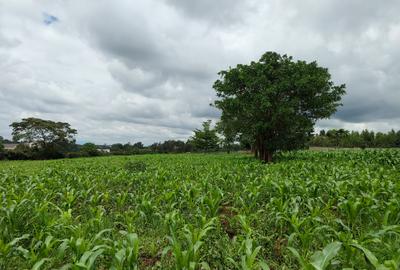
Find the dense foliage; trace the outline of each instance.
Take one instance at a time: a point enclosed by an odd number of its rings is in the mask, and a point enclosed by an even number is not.
[[[197,148],[192,144],[191,139],[185,142],[180,140],[165,140],[167,141],[154,143],[148,146],[144,146],[141,142],[134,143],[134,144],[129,143],[121,144],[123,143],[118,143],[110,145],[96,145],[92,143],[85,143],[84,145],[74,144],[70,145],[67,152],[62,153],[56,152],[57,155],[47,156],[39,155],[41,154],[40,149],[22,144],[18,145],[17,149],[5,151],[4,155],[0,157],[0,159],[17,160],[27,160],[61,158],[70,158],[87,157],[105,155],[140,155],[145,154],[168,153],[202,152],[206,150]],[[241,149],[239,145],[235,145],[234,150],[239,150]],[[215,149],[214,151],[225,150],[225,147]]]
[[[0,152],[1,154],[4,150],[3,138],[4,137],[0,136]]]
[[[82,145],[75,144],[74,136],[78,133],[67,123],[56,122],[35,118],[26,118],[19,122],[15,122],[10,125],[13,129],[13,140],[6,143],[19,144],[15,149],[8,150],[3,153],[2,140],[0,140],[0,160],[4,159],[13,160],[26,160],[89,157],[103,155],[130,155],[156,153],[174,153],[197,152],[213,152],[221,150],[238,150],[241,148],[239,144],[230,143],[229,145],[222,143],[217,134],[217,129],[211,127],[211,120],[204,122],[201,129],[194,129],[194,135],[186,141],[176,140],[167,140],[163,142],[157,142],[145,147],[142,142],[130,143],[117,143],[110,145],[99,145],[89,142]]]
[[[268,265],[273,269],[400,269],[400,150],[359,151],[302,152],[281,154],[276,163],[266,166],[246,155],[203,154],[145,155],[130,157],[105,157],[48,161],[0,162],[0,269],[208,269],[267,269]]]
[[[316,62],[294,61],[292,57],[272,52],[266,52],[258,62],[252,62],[247,65],[240,64],[233,68],[218,73],[222,77],[215,82],[213,86],[219,99],[213,104],[222,111],[221,117],[222,127],[226,137],[230,138],[235,134],[239,137],[243,136],[251,141],[255,155],[262,160],[270,162],[274,153],[278,150],[290,150],[304,148],[313,130],[316,120],[330,117],[340,104],[341,97],[345,92],[345,85],[336,86],[331,80],[331,76],[326,68],[318,66]]]
[[[96,156],[100,154],[98,150],[97,151],[98,147],[93,143],[86,143],[82,145],[79,150],[85,155],[90,156]]]
[[[209,120],[202,123],[202,129],[195,129],[194,131],[194,135],[189,139],[189,143],[192,145],[195,150],[199,151],[210,152],[219,150],[219,140],[216,129],[212,128],[211,125],[211,120]]]
[[[343,129],[333,129],[328,131],[322,130],[320,133],[313,136],[310,142],[310,146],[327,147],[343,147],[350,148],[354,147],[361,148],[391,148],[400,147],[400,131],[396,131],[392,130],[386,133],[364,130],[361,132],[354,131],[350,131]]]
[[[41,158],[45,159],[50,158],[58,158],[63,157],[68,150],[69,147],[75,143],[75,135],[77,134],[77,130],[71,128],[70,124],[62,122],[57,122],[30,117],[22,119],[22,121],[12,123],[10,126],[12,130],[13,141],[21,143],[22,147],[27,146],[32,149],[28,152],[34,158]],[[22,153],[25,151],[19,151]]]
[[[5,157],[5,153],[3,141],[3,137],[0,136],[0,160],[4,159]]]

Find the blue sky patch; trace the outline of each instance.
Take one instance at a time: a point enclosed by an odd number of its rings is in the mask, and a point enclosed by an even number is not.
[[[55,16],[47,13],[43,13],[43,23],[47,25],[49,25],[57,22],[60,20]]]

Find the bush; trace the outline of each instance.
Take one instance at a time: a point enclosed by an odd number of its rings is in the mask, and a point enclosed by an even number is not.
[[[24,160],[33,159],[32,155],[29,155],[29,153],[21,151],[9,150],[10,151],[6,151],[5,156],[6,159],[11,160]]]
[[[125,163],[124,167],[127,171],[136,173],[137,172],[142,172],[146,171],[147,167],[146,163],[142,161],[129,161]]]
[[[95,144],[91,143],[86,143],[81,147],[80,152],[84,153],[88,156],[99,156],[101,153],[97,150],[97,146]]]

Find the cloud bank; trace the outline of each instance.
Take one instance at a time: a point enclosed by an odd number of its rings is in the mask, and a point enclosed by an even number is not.
[[[147,144],[168,139],[186,139],[205,119],[218,119],[219,112],[209,105],[215,97],[212,84],[218,77],[217,72],[228,67],[258,59],[266,51],[276,51],[309,61],[316,60],[320,65],[328,67],[336,84],[347,83],[347,93],[342,106],[332,119],[320,121],[317,128],[345,127],[351,129],[368,128],[378,130],[400,129],[400,84],[398,80],[400,73],[400,17],[396,14],[400,7],[400,1],[367,2],[361,0],[339,1],[295,0],[201,1],[167,0],[132,1],[128,0],[108,1],[47,0],[35,1],[0,1],[0,136],[10,137],[9,123],[31,116],[68,122],[79,131],[78,142],[90,141],[98,143],[131,142],[141,141]]]

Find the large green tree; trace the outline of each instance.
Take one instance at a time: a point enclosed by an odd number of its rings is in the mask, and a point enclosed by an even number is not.
[[[190,138],[189,143],[193,145],[195,150],[200,151],[207,151],[205,152],[213,151],[217,151],[219,148],[219,139],[217,135],[217,131],[211,127],[211,120],[209,120],[202,123],[202,129],[198,129],[194,130],[195,135]]]
[[[15,122],[11,124],[13,140],[20,143],[29,144],[30,146],[40,150],[44,158],[57,156],[69,146],[75,142],[74,136],[78,133],[75,129],[71,128],[70,124],[62,122],[56,122],[49,120],[45,120],[37,118],[25,118],[20,122]]]
[[[219,72],[220,79],[215,82],[213,86],[217,93],[218,100],[213,104],[222,111],[221,121],[229,132],[234,131],[241,136],[251,139],[252,147],[256,156],[261,159],[268,162],[272,161],[273,155],[277,150],[290,150],[304,147],[312,132],[315,123],[318,119],[327,118],[332,115],[340,104],[341,97],[345,92],[345,85],[336,86],[331,80],[331,76],[326,68],[319,67],[316,62],[294,61],[292,57],[272,52],[266,52],[258,62],[252,62],[247,65],[240,64],[233,68]]]

